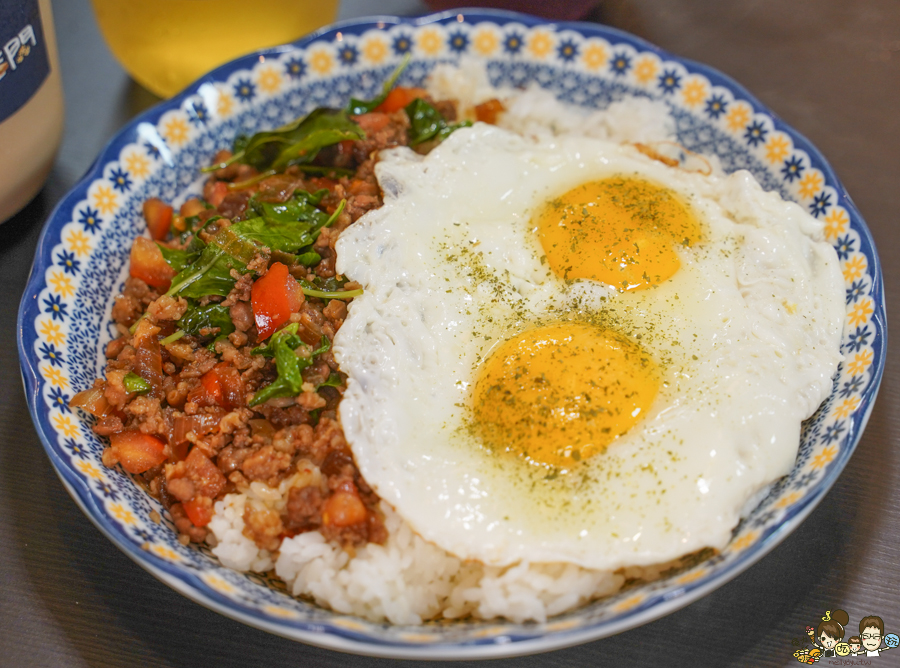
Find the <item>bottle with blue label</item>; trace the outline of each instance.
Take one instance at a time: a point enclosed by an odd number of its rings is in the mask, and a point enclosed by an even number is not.
[[[63,127],[63,99],[50,0],[0,0],[0,222],[7,220],[27,204],[40,189],[47,177],[60,143]]]

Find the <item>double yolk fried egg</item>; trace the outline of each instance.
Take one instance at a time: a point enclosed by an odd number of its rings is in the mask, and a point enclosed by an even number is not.
[[[668,167],[627,146],[584,137],[526,138],[497,127],[478,124],[458,131],[424,158],[404,148],[384,152],[376,170],[386,203],[343,233],[337,245],[339,271],[364,285],[334,341],[335,356],[350,380],[339,410],[343,427],[363,477],[421,536],[458,557],[500,566],[520,562],[565,562],[599,570],[663,562],[705,547],[724,548],[748,500],[793,467],[802,423],[828,394],[838,362],[843,315],[842,283],[834,250],[821,239],[821,225],[799,207],[763,190],[747,172],[709,177]]]

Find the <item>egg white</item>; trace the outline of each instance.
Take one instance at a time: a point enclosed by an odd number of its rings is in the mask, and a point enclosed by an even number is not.
[[[375,169],[386,203],[345,231],[337,245],[337,269],[365,287],[334,340],[335,357],[350,380],[339,411],[343,427],[363,477],[421,536],[459,557],[498,566],[519,562],[568,562],[599,570],[663,562],[705,547],[724,548],[748,498],[790,470],[798,449],[800,424],[828,394],[838,362],[843,312],[842,283],[834,250],[821,240],[821,225],[799,207],[763,191],[747,172],[709,177],[669,168],[628,147],[582,137],[528,139],[499,128],[478,124],[458,131],[424,158],[405,148],[386,151]],[[661,366],[661,387],[650,412],[605,451],[566,471],[552,471],[483,449],[473,431],[469,398],[479,365],[501,341],[528,328],[561,320],[594,322],[634,337]],[[563,282],[547,269],[531,218],[544,202],[579,184],[615,175],[635,175],[670,188],[688,202],[706,228],[705,243],[679,251],[682,266],[672,279],[654,289],[624,293],[591,281]]]

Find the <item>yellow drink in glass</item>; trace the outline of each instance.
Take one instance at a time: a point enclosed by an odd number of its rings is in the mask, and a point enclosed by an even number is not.
[[[240,55],[291,41],[333,21],[336,15],[338,0],[92,0],[100,28],[112,52],[133,78],[152,92],[163,97],[171,97],[205,72]]]

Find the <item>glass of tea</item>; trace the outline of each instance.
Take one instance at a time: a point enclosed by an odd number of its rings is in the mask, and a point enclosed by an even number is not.
[[[92,0],[100,28],[112,52],[133,78],[150,91],[162,97],[170,97],[207,71],[238,56],[260,49],[291,41],[333,21],[337,12],[339,0]]]

